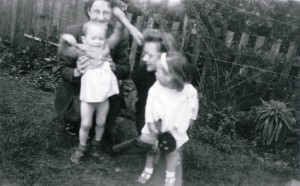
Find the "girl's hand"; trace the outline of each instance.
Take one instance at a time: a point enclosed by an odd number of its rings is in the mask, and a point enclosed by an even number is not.
[[[156,127],[155,124],[156,123],[148,123],[149,131],[152,133],[158,134],[159,132]]]
[[[77,67],[78,71],[80,74],[84,74],[86,71],[89,65],[89,58],[87,56],[83,55],[84,56],[80,56],[77,61]]]

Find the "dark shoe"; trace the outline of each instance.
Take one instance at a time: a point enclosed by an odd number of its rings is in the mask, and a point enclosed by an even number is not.
[[[70,135],[75,136],[79,134],[79,132],[78,128],[77,128],[72,125],[68,123],[68,124],[65,125],[65,132]]]
[[[72,154],[71,158],[70,158],[72,162],[77,164],[81,162],[82,158],[83,157],[86,150],[86,147],[81,145],[79,145],[77,150]]]
[[[101,145],[101,141],[98,141],[92,140],[92,148],[91,152],[92,156],[99,157],[101,154],[101,149],[102,151]]]

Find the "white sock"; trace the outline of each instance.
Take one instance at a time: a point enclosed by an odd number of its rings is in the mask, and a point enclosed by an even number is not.
[[[171,172],[166,170],[166,177],[170,178],[174,178],[175,176],[175,172]]]
[[[153,168],[151,168],[145,167],[144,172],[151,174],[153,173]]]

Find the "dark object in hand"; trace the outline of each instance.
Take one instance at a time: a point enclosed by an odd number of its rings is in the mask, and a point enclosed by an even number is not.
[[[176,149],[176,141],[172,134],[169,132],[163,132],[165,133],[160,133],[158,136],[158,147],[161,153],[162,152],[164,154],[168,154],[172,152]]]

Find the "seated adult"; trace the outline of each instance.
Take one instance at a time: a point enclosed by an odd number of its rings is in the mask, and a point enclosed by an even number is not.
[[[177,51],[176,41],[173,36],[169,33],[156,29],[147,29],[143,32],[144,38],[144,42],[142,62],[137,68],[133,71],[132,76],[133,81],[136,87],[138,100],[135,105],[136,108],[135,123],[139,136],[140,134],[145,122],[145,108],[149,90],[156,80],[155,75],[156,67],[156,63],[160,61],[161,53],[168,52]],[[193,64],[189,64],[189,68],[191,68],[192,76],[192,84],[197,88],[197,80],[199,76],[197,66]]]
[[[79,99],[80,87],[80,80],[88,65],[88,58],[84,55],[76,59],[71,59],[62,55],[60,57],[60,63],[61,81],[58,87],[55,100],[55,108],[58,115],[59,123],[64,125],[67,132],[74,135],[79,132],[80,124],[80,103]],[[85,12],[90,21],[97,21],[107,25],[107,38],[113,33],[115,21],[113,19],[112,8],[118,4],[112,0],[88,0],[85,4]],[[112,70],[115,74],[118,80],[123,80],[129,77],[130,71],[128,50],[129,46],[128,39],[128,33],[123,36],[114,48],[110,49],[110,53],[112,58],[111,67]],[[109,98],[110,106],[106,121],[104,138],[108,138],[112,146],[115,142],[113,134],[113,129],[120,109],[121,99],[121,95],[114,95]],[[73,35],[76,39],[78,43],[82,43],[81,36],[83,36],[83,24],[69,25],[62,33],[67,33]]]

